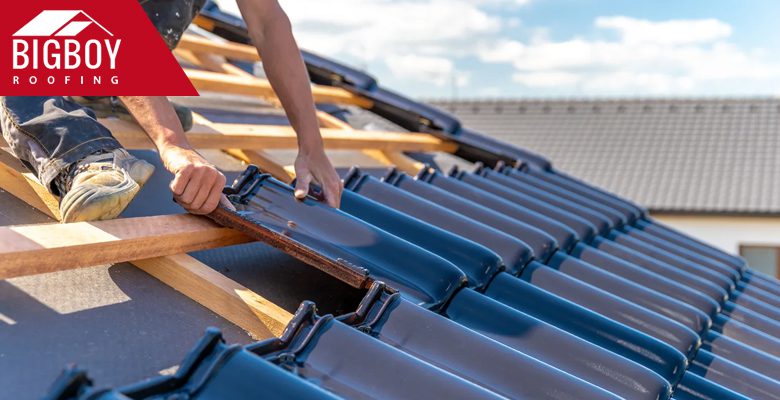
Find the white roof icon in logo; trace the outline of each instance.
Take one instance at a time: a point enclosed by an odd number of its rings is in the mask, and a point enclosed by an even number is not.
[[[44,10],[15,33],[13,37],[25,37],[34,36],[41,37],[46,36],[75,37],[90,25],[95,24],[112,37],[114,35],[85,12],[81,10]],[[86,17],[90,21],[73,21],[74,18],[80,15]]]

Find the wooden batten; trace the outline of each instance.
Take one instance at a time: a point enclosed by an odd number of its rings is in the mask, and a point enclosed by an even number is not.
[[[236,231],[218,225],[205,218],[192,215],[181,214],[136,218],[126,218],[102,221],[59,224],[44,224],[0,227],[0,279],[50,272],[164,256],[249,242],[251,239]]]
[[[188,141],[196,148],[213,149],[297,149],[297,137],[292,127],[273,125],[227,124],[215,123],[210,125],[196,124],[187,134]],[[328,149],[351,149],[355,150],[370,149],[402,151],[452,151],[456,145],[425,134],[412,133],[361,131],[346,131],[342,129],[325,128],[321,130],[324,142]],[[146,149],[153,148],[152,142],[139,126],[134,123],[112,118],[100,120],[127,149]]]
[[[184,34],[177,47],[179,49],[183,49],[191,51],[195,53],[207,53],[221,56],[233,60],[240,61],[259,62],[261,59],[255,47],[248,45],[226,41],[221,43],[202,37],[190,34]]]
[[[235,231],[218,226],[205,218],[188,215],[175,215],[133,219],[121,219],[88,223],[32,225],[0,228],[0,279],[128,260],[134,265],[243,329],[257,340],[280,336],[292,318],[292,314],[188,255],[173,253],[197,250],[247,242],[249,238]],[[54,213],[49,205],[57,205],[57,199],[46,191],[35,179],[22,171],[18,161],[5,151],[0,150],[0,187],[44,213],[59,220],[59,212]]]
[[[265,79],[256,78],[248,79],[242,77],[215,72],[203,71],[185,68],[185,72],[193,84],[198,90],[264,97],[274,97],[275,93],[270,83]],[[317,85],[312,85],[312,91],[315,101],[319,103],[329,103],[355,105],[364,108],[370,108],[373,103],[369,100],[353,94],[343,89]]]

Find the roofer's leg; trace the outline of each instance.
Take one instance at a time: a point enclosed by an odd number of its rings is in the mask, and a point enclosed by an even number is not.
[[[39,179],[53,194],[60,196],[60,210],[64,222],[110,219],[119,215],[130,202],[153,172],[153,166],[128,154],[106,128],[99,124],[93,111],[63,97],[8,97],[0,97],[0,123],[3,135],[15,154]]]
[[[204,5],[207,0],[166,0],[164,1],[145,1],[141,2],[141,6],[154,26],[158,31],[168,47],[172,50],[177,46],[184,32],[188,27]]]

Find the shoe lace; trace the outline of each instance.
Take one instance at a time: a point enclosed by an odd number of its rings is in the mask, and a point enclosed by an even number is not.
[[[61,196],[62,196],[70,190],[73,180],[77,175],[89,169],[95,164],[108,162],[113,164],[114,156],[113,152],[98,151],[98,152],[91,154],[72,164],[55,178],[54,182]],[[100,168],[104,170],[111,168],[111,165],[105,165]]]

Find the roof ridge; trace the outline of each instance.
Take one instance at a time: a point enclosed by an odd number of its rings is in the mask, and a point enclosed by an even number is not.
[[[633,103],[703,103],[739,103],[762,102],[780,102],[780,96],[775,97],[771,96],[719,97],[714,96],[710,97],[704,96],[699,97],[622,97],[618,98],[580,97],[572,97],[550,98],[541,97],[517,98],[465,98],[455,99],[439,98],[423,99],[423,101],[435,104],[462,104],[466,105],[477,104],[499,104],[542,103],[603,103],[610,104]]]

